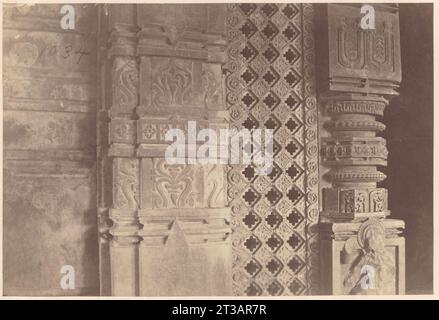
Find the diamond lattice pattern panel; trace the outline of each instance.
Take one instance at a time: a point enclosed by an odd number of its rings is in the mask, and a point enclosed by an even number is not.
[[[274,167],[269,176],[256,175],[254,166],[232,166],[228,172],[229,185],[228,195],[232,209],[234,263],[233,276],[235,294],[241,295],[298,295],[310,293],[316,253],[314,252],[315,234],[314,228],[317,217],[317,161],[315,101],[313,74],[312,33],[310,29],[312,5],[274,4],[248,4],[229,4],[228,16],[229,60],[227,67],[227,99],[231,120],[231,126],[240,129],[268,128],[274,130]]]

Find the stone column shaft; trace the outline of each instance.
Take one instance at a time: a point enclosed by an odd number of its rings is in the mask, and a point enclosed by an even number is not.
[[[323,215],[334,220],[353,220],[371,217],[384,218],[389,214],[387,207],[387,190],[383,188],[378,188],[377,183],[385,179],[385,175],[377,169],[377,166],[383,166],[387,164],[387,153],[385,138],[375,136],[377,132],[384,130],[385,125],[375,119],[382,115],[387,102],[383,97],[374,95],[345,94],[341,95],[330,96],[326,99],[324,112],[332,118],[325,125],[331,133],[331,137],[322,139],[322,158],[323,164],[331,168],[327,176],[332,184],[332,188],[323,188]]]
[[[375,4],[375,29],[362,29],[360,21],[363,15],[357,4],[328,4],[322,12],[326,24],[321,26],[328,34],[328,38],[320,43],[320,91],[321,113],[327,120],[323,126],[329,133],[329,137],[321,139],[321,164],[329,170],[325,177],[331,185],[322,189],[323,208],[320,221],[322,286],[324,294],[404,294],[404,238],[400,236],[404,225],[403,221],[385,218],[390,214],[388,207],[388,191],[378,185],[387,177],[378,169],[387,165],[386,139],[378,135],[385,129],[382,118],[389,99],[396,94],[401,78],[401,68],[399,46],[399,22],[397,5]]]

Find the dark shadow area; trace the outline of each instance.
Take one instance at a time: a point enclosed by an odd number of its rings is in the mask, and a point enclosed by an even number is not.
[[[391,218],[403,219],[406,224],[406,294],[432,293],[433,287],[433,16],[433,4],[400,4],[400,20],[402,75],[402,83],[399,91],[401,96],[392,99],[390,105],[386,110],[384,121],[387,127],[385,134],[389,151],[388,167],[384,170],[388,177],[384,184],[389,190],[389,207],[391,211]]]

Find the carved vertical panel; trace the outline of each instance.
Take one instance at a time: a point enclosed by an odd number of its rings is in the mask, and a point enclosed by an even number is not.
[[[113,208],[123,210],[136,210],[139,205],[139,162],[137,159],[123,158],[115,158],[113,162]]]
[[[131,114],[138,103],[138,73],[136,60],[132,57],[120,56],[115,56],[113,63],[112,75],[113,83],[113,98],[112,100],[115,113],[120,114]]]
[[[138,245],[142,238],[137,234],[142,226],[138,219],[138,211],[140,207],[140,160],[135,157],[136,129],[135,110],[139,102],[139,68],[135,55],[136,41],[136,23],[134,19],[134,5],[115,6],[112,5],[100,8],[99,19],[100,24],[99,57],[101,75],[100,80],[101,91],[98,127],[99,149],[99,200],[100,243],[101,295],[122,295],[127,296],[138,295],[139,291],[138,280]]]
[[[303,44],[304,100],[305,113],[304,117],[305,121],[304,125],[305,145],[305,175],[307,227],[306,226],[307,250],[306,260],[307,266],[307,284],[308,294],[316,294],[320,293],[320,272],[319,267],[320,261],[318,223],[319,219],[320,200],[319,193],[319,161],[318,152],[319,148],[318,133],[318,109],[316,97],[316,83],[315,66],[316,62],[315,51],[315,27],[314,22],[315,16],[313,4],[302,4],[303,16]]]
[[[253,166],[233,166],[228,173],[229,185],[228,194],[232,209],[234,263],[233,268],[234,290],[237,295],[298,295],[312,292],[312,286],[317,285],[317,260],[316,224],[318,217],[318,179],[317,110],[315,95],[313,27],[313,7],[309,5],[277,4],[230,4],[227,18],[229,43],[228,52],[227,102],[233,128],[268,128],[274,130],[274,168],[269,176],[256,176]]]

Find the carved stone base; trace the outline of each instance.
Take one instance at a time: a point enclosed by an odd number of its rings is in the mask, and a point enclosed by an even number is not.
[[[322,221],[320,225],[321,239],[320,247],[321,257],[321,264],[322,294],[345,295],[405,294],[405,239],[401,234],[404,228],[404,221],[394,219],[379,219],[371,218],[362,222],[340,222]]]

